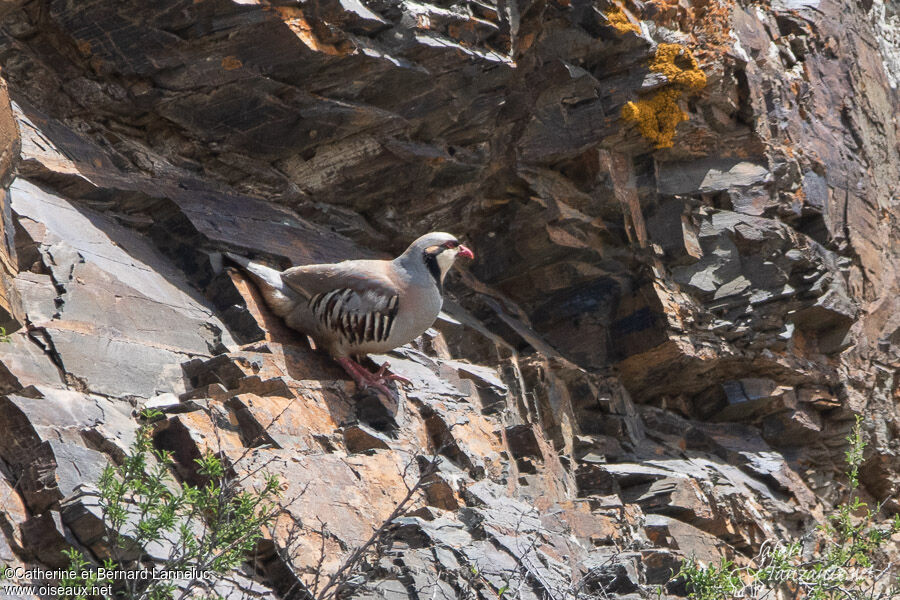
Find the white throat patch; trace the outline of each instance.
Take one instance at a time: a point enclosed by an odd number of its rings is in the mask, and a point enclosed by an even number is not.
[[[452,266],[454,264],[458,251],[457,249],[446,249],[439,253],[436,258],[440,270],[441,280],[442,284],[446,274]]]

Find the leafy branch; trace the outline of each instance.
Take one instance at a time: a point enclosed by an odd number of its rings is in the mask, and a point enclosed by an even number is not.
[[[280,483],[277,477],[265,474],[261,490],[240,490],[221,458],[209,451],[195,460],[197,473],[205,482],[197,487],[185,482],[178,486],[169,472],[174,463],[172,453],[153,447],[151,420],[163,415],[157,411],[146,411],[141,415],[147,422],[139,428],[136,440],[120,465],[107,465],[98,482],[98,498],[109,556],[104,559],[102,571],[93,567],[80,551],[71,549],[66,552],[70,562],[69,570],[77,576],[61,580],[60,586],[82,589],[113,583],[116,597],[131,600],[159,600],[188,597],[197,587],[211,584],[205,578],[221,577],[243,562],[263,535],[263,528],[271,523],[275,515]],[[170,548],[162,569],[198,574],[179,590],[171,580],[122,576],[122,572],[141,570],[149,546],[156,544]],[[86,595],[78,594],[67,598],[86,600]]]

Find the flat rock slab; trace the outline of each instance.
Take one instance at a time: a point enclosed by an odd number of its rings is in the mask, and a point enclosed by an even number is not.
[[[20,331],[11,335],[9,343],[0,343],[0,389],[4,392],[13,392],[33,384],[56,385],[62,387],[64,383],[63,375],[46,352],[27,332]]]
[[[205,357],[233,343],[225,328],[198,294],[190,294],[191,286],[146,240],[103,216],[81,208],[20,178],[11,187],[12,208],[36,243],[50,271],[51,278],[22,274],[22,286],[28,311],[36,327],[43,329],[67,379],[77,380],[89,390],[108,395],[149,397],[166,392],[182,393],[185,389],[180,364],[196,356]],[[53,297],[56,312],[47,303]]]
[[[109,461],[108,455],[94,448],[101,448],[113,455],[121,457],[133,440],[136,425],[126,413],[127,409],[106,398],[91,396],[72,391],[47,388],[29,387],[19,395],[0,396],[0,416],[7,427],[8,435],[0,436],[0,458],[11,470],[25,503],[33,514],[40,513],[73,494],[81,485],[98,481],[102,471]]]
[[[764,184],[770,179],[769,172],[764,163],[755,161],[716,158],[686,163],[665,163],[660,167],[659,184],[659,192],[666,195],[673,195],[687,193],[705,193]]]

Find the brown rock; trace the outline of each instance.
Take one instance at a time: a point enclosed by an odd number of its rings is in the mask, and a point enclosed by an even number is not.
[[[836,479],[854,413],[863,414],[869,448],[861,482],[879,500],[896,493],[897,367],[900,363],[895,202],[900,171],[896,116],[896,17],[879,2],[633,2],[619,16],[567,1],[452,5],[334,1],[273,7],[250,3],[0,1],[0,65],[13,105],[0,90],[0,324],[16,334],[0,347],[1,489],[15,490],[8,508],[0,508],[0,560],[54,562],[64,544],[85,544],[101,555],[97,515],[81,486],[108,460],[121,460],[137,425],[129,414],[147,403],[168,413],[154,428],[156,446],[174,451],[179,480],[200,483],[193,460],[207,451],[219,453],[252,490],[267,469],[281,476],[290,504],[260,546],[254,567],[272,592],[236,576],[222,597],[304,594],[324,548],[323,571],[331,574],[394,510],[431,456],[443,461],[405,515],[394,521],[341,593],[362,597],[498,595],[512,581],[523,599],[562,595],[584,577],[592,592],[638,597],[690,552],[709,560],[755,554],[762,541],[801,535],[841,496]],[[268,312],[249,281],[222,268],[223,251],[239,252],[280,267],[394,254],[423,231],[445,229],[463,236],[479,258],[444,281],[446,313],[420,341],[384,357],[415,383],[392,400],[357,393],[340,368]],[[621,118],[625,107],[647,121],[632,125]]]

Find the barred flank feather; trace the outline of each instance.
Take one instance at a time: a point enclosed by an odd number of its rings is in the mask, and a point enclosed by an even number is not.
[[[308,305],[315,317],[325,329],[339,336],[347,343],[355,344],[386,341],[389,336],[399,308],[399,296],[394,295],[379,303],[385,309],[377,311],[361,312],[352,308],[361,304],[359,294],[351,288],[343,288],[316,295],[309,299]]]

